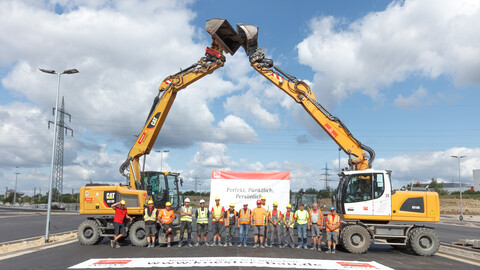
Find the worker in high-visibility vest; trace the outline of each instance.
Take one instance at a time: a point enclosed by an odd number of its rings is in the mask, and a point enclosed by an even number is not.
[[[218,241],[218,245],[221,245],[221,236],[223,229],[223,223],[225,211],[224,207],[220,204],[220,199],[219,197],[215,197],[215,205],[212,207],[211,211],[212,217],[213,237],[213,241],[212,246],[216,246],[217,244],[217,239]]]
[[[304,249],[308,249],[307,244],[307,229],[310,229],[310,226],[308,222],[309,216],[308,210],[307,212],[304,207],[304,203],[300,204],[300,209],[295,212],[295,215],[297,224],[298,244],[297,249],[299,249],[303,247]]]
[[[201,238],[203,235],[203,240],[206,246],[208,246],[207,238],[208,230],[209,212],[208,208],[205,207],[205,200],[201,199],[199,203],[200,203],[200,208],[197,208],[195,212],[196,223],[197,229],[197,242],[194,246],[200,246]]]
[[[265,226],[267,214],[266,210],[262,207],[261,200],[257,200],[257,207],[252,210],[251,221],[250,227],[254,227],[254,243],[253,248],[255,248],[259,246],[264,249],[264,240]],[[258,240],[261,242],[257,243],[257,241]]]
[[[248,209],[248,203],[244,203],[243,208],[239,210],[238,214],[238,218],[239,238],[239,243],[237,247],[241,247],[242,243],[247,248],[247,244],[248,234],[251,222],[251,216],[252,214],[250,209]]]
[[[270,206],[266,204],[266,197],[264,196],[261,197],[262,207],[266,210],[267,216],[271,209],[268,207]],[[268,226],[267,217],[266,216],[265,220],[264,241],[264,243],[267,244],[268,232],[269,227]]]
[[[291,211],[292,206],[290,205],[292,204],[287,204],[286,208],[287,210],[284,214],[282,220],[282,221],[284,225],[284,243],[283,247],[288,247],[287,240],[288,237],[290,240],[290,244],[291,248],[294,248],[295,244],[294,243],[294,236],[293,238],[294,233],[295,213]]]
[[[281,238],[282,232],[281,224],[282,218],[282,214],[280,210],[278,210],[278,202],[274,202],[273,205],[273,210],[268,213],[268,215],[267,220],[269,229],[268,229],[270,234],[268,238],[270,239],[270,243],[269,243],[268,247],[272,247],[274,243],[274,236],[276,233],[278,245],[280,248],[282,245],[282,236]],[[266,239],[265,242],[267,241]]]
[[[232,246],[233,244],[233,238],[235,234],[235,230],[236,226],[237,218],[238,215],[234,208],[235,207],[234,203],[229,204],[229,209],[225,212],[224,223],[225,228],[226,238],[224,246]]]
[[[311,231],[313,240],[313,246],[310,250],[317,250],[321,251],[321,243],[323,224],[323,215],[322,211],[318,207],[318,203],[313,203],[311,211],[310,209],[309,217],[310,215],[309,222],[311,227]]]
[[[173,229],[173,225],[172,224],[175,218],[174,213],[174,212],[171,208],[171,203],[167,202],[165,206],[167,208],[160,210],[160,214],[158,218],[159,219],[162,226],[164,232],[167,236],[167,248],[171,247],[171,238]]]
[[[144,217],[145,227],[147,242],[148,243],[147,248],[150,248],[155,246],[155,240],[157,232],[157,223],[156,223],[159,212],[154,206],[154,202],[151,200],[147,201],[148,207],[144,209]]]
[[[341,223],[340,216],[336,214],[336,210],[334,206],[330,206],[330,214],[327,216],[325,221],[327,237],[327,243],[328,249],[325,253],[335,253],[336,244],[338,240],[338,237]],[[333,243],[333,250],[332,247],[332,241]]]
[[[180,236],[179,247],[182,247],[185,230],[187,231],[187,243],[191,248],[192,244],[191,241],[192,225],[192,221],[193,221],[192,217],[193,211],[192,213],[192,208],[190,205],[190,200],[191,199],[187,198],[184,200],[184,204],[185,205],[180,208]]]

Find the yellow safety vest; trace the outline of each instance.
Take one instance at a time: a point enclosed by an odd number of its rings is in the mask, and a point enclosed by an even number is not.
[[[207,215],[208,213],[208,209],[206,208],[203,210],[200,209],[202,208],[198,208],[197,211],[198,215],[197,220],[197,224],[208,224],[208,219]]]
[[[192,215],[183,215],[185,216],[181,216],[180,221],[183,221],[192,222]],[[182,211],[186,213],[187,212],[191,211],[192,209],[192,208],[190,205],[187,209],[185,206],[182,206]]]
[[[223,223],[223,216],[221,215],[223,206],[219,205],[218,208],[216,205],[212,207],[212,209],[216,217],[221,217],[216,221],[214,221],[212,220],[213,223],[220,222],[218,223]]]
[[[144,211],[144,219],[145,223],[147,221],[155,221],[157,217],[156,215],[157,211],[157,210],[155,207],[152,211],[152,215],[150,217],[148,214],[148,208],[145,208]]]
[[[297,218],[297,223],[300,225],[307,224],[309,216],[309,215],[308,211],[304,210],[303,211],[299,210],[298,209],[295,213],[295,215]]]

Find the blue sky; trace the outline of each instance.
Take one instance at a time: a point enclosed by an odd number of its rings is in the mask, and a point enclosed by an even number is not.
[[[458,164],[450,155],[466,155],[461,164],[462,182],[472,183],[472,170],[480,168],[479,128],[480,30],[472,26],[480,24],[480,4],[476,1],[260,1],[29,1],[0,2],[0,132],[0,178],[4,186],[14,187],[15,167],[19,166],[19,189],[30,195],[35,187],[46,191],[48,185],[52,132],[47,127],[55,97],[56,77],[42,73],[37,68],[61,70],[77,67],[79,74],[62,76],[61,87],[76,135],[65,139],[64,191],[77,190],[91,178],[98,182],[124,182],[118,171],[145,120],[159,84],[167,76],[196,62],[210,43],[210,37],[204,28],[207,18],[227,18],[232,25],[239,23],[259,25],[258,43],[280,68],[310,84],[319,102],[340,118],[360,141],[377,151],[373,168],[393,170],[394,186],[398,188],[412,180],[426,182],[432,178],[447,182],[458,181]],[[324,186],[322,169],[327,165],[333,180],[338,169],[339,149],[301,107],[252,69],[244,52],[241,48],[234,56],[227,55],[226,66],[179,93],[152,152],[147,158],[147,169],[159,170],[163,159],[163,168],[180,172],[184,177],[186,190],[193,189],[193,177],[200,178],[200,189],[208,189],[211,170],[246,170],[291,171],[292,189]],[[340,162],[345,167],[347,156],[341,152]],[[169,150],[161,158],[160,150]]]

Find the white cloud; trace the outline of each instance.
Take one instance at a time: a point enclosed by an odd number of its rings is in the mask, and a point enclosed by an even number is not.
[[[480,84],[480,78],[474,71],[480,69],[480,28],[471,26],[480,25],[480,2],[467,0],[463,1],[408,0],[392,2],[384,11],[371,13],[360,19],[349,24],[332,16],[313,19],[310,26],[312,33],[298,45],[298,54],[300,62],[309,66],[315,71],[315,83],[324,87],[315,90],[321,94],[323,100],[327,100],[326,104],[342,99],[360,90],[374,98],[378,97],[378,89],[402,81],[411,76],[418,76],[435,79],[441,75],[451,76],[458,86]]]
[[[198,151],[195,155],[192,161],[193,166],[197,166],[206,167],[213,169],[232,170],[232,168],[238,167],[238,163],[234,162],[227,154],[228,148],[225,144],[213,143],[200,143]]]
[[[428,92],[425,88],[421,87],[420,87],[408,97],[404,97],[401,93],[394,101],[394,103],[397,107],[404,108],[414,108],[425,107],[430,105],[434,102],[434,98],[430,97]]]

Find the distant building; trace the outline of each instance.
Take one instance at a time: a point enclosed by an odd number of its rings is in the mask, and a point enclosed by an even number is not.
[[[450,193],[455,192],[459,192],[460,190],[460,184],[458,183],[443,183],[444,186],[443,189]],[[464,192],[467,190],[471,190],[472,186],[473,185],[467,184],[462,184],[461,187],[462,192]]]
[[[476,191],[480,191],[480,169],[475,169],[477,170],[473,170],[473,176],[474,190]]]

